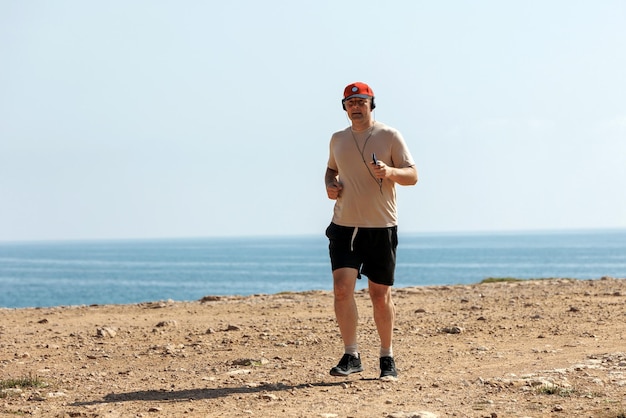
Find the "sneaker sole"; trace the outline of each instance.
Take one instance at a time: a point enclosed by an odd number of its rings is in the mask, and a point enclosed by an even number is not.
[[[397,376],[393,376],[389,375],[390,376],[383,376],[379,378],[379,380],[384,381],[398,381],[398,377]]]
[[[330,375],[334,376],[345,377],[350,375],[351,374],[355,373],[359,373],[363,371],[363,368],[354,369],[354,368],[346,372],[334,368],[330,370]]]

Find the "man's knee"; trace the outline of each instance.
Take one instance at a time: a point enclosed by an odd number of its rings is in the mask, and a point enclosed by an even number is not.
[[[370,282],[369,287],[369,293],[371,301],[374,306],[386,306],[392,304],[391,291],[391,287],[382,285],[375,284]]]
[[[356,269],[347,268],[344,268],[333,271],[333,277],[334,287],[333,285],[335,299],[338,300],[353,298],[358,272]]]

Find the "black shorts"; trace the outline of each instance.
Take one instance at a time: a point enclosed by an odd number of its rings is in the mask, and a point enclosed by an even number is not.
[[[348,267],[357,269],[360,279],[360,274],[366,275],[368,279],[375,283],[390,286],[394,285],[394,277],[396,261],[396,250],[398,242],[397,233],[397,226],[381,228],[364,228],[346,227],[331,223],[326,230],[326,235],[329,240],[329,248],[332,270]]]

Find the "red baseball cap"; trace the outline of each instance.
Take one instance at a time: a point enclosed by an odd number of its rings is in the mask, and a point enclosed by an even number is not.
[[[356,82],[348,85],[344,90],[344,101],[353,98],[362,98],[366,99],[373,98],[374,94],[371,88],[366,84],[362,82]]]

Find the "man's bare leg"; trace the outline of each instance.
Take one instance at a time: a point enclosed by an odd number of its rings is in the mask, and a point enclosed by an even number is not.
[[[354,294],[358,271],[352,268],[341,268],[333,271],[334,291],[334,307],[336,318],[345,347],[357,345],[357,336],[358,312],[355,299]]]
[[[395,319],[395,308],[391,294],[391,286],[382,285],[369,281],[369,290],[370,298],[372,302],[374,319],[380,339],[381,348],[386,349],[392,349],[393,331]]]

